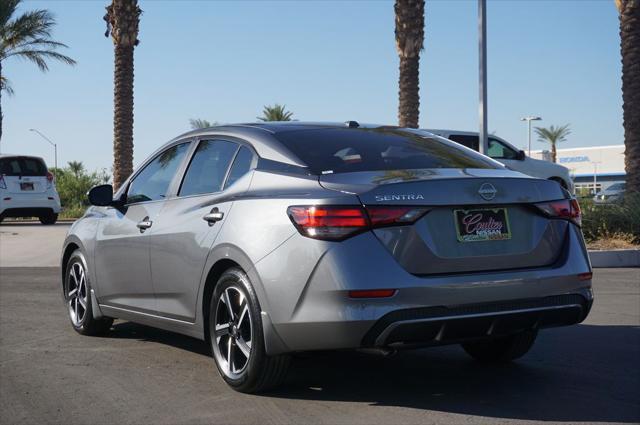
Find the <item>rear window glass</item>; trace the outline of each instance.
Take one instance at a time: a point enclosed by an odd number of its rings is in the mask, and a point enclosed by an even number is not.
[[[324,129],[318,130],[293,131],[277,134],[277,138],[306,164],[314,174],[340,173],[364,171],[432,168],[500,168],[494,162],[478,154],[449,141],[425,136],[405,130],[391,129]]]
[[[8,176],[45,176],[47,172],[46,166],[42,160],[38,158],[22,157],[11,157],[7,158],[0,158],[0,174]]]

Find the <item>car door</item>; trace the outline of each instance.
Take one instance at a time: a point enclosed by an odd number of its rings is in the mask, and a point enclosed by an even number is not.
[[[194,152],[175,197],[166,201],[150,236],[151,271],[156,298],[157,308],[160,315],[174,319],[192,322],[195,320],[197,295],[207,257],[215,240],[231,210],[234,198],[248,189],[249,177],[242,178],[253,167],[257,157],[249,147],[227,140],[200,140]]]
[[[149,243],[148,238],[156,221],[177,172],[183,165],[189,146],[189,142],[174,145],[161,152],[143,167],[132,179],[127,190],[126,205],[122,208],[107,208],[97,232],[95,251],[96,277],[99,289],[98,294],[100,303],[114,307],[148,313],[155,313],[156,306],[150,271]]]

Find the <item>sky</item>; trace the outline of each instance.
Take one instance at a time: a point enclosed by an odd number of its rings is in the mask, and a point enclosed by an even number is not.
[[[265,104],[284,103],[298,120],[397,124],[398,58],[395,47],[393,1],[294,1],[239,1],[141,0],[140,43],[135,51],[135,91],[134,164],[138,164],[162,144],[189,129],[189,118],[201,118],[221,123],[254,122]],[[597,146],[623,143],[620,54],[617,12],[613,0],[489,0],[487,8],[488,54],[488,130],[522,148],[526,145],[527,131],[522,116],[539,115],[543,126],[571,124],[572,133],[561,147]],[[53,166],[53,148],[29,128],[37,129],[58,144],[58,164],[81,160],[89,170],[111,169],[113,134],[113,43],[106,37],[103,17],[108,0],[25,0],[21,10],[48,8],[58,19],[53,38],[70,46],[63,51],[79,63],[74,67],[52,63],[49,73],[41,73],[33,64],[13,59],[4,61],[2,72],[9,79],[16,94],[2,97],[4,124],[0,152],[40,155]],[[478,13],[476,0],[427,0],[425,11],[425,41],[420,63],[420,127],[478,131]],[[545,147],[534,139],[532,149]]]

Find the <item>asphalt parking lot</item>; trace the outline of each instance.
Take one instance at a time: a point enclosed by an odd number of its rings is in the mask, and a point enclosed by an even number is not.
[[[59,270],[54,267],[1,267],[0,272],[0,424],[29,423],[252,423],[259,424],[282,423],[514,423],[523,421],[640,423],[640,269],[597,269],[594,282],[596,301],[591,314],[584,324],[542,332],[532,352],[511,366],[483,366],[469,359],[459,347],[442,347],[401,353],[389,359],[354,353],[318,353],[296,357],[284,388],[264,395],[243,395],[230,390],[219,377],[205,344],[195,339],[118,320],[108,337],[83,337],[71,330],[59,290]],[[4,236],[0,256],[8,260],[10,244]],[[14,226],[0,226],[2,233]]]
[[[38,222],[30,221],[17,223],[7,220],[0,225],[0,267],[40,267],[44,266],[59,267],[60,254],[65,235],[70,227],[70,223],[60,222],[54,225],[44,226]]]

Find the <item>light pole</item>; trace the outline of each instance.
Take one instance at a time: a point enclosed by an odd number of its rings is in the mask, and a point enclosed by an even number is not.
[[[479,123],[479,152],[486,155],[488,147],[488,135],[487,124],[488,120],[487,111],[487,68],[486,11],[486,0],[478,0],[478,16],[479,46]]]
[[[601,164],[601,161],[592,161],[592,163],[594,167],[593,188],[593,190],[594,198],[597,194],[597,167],[600,162]]]
[[[527,121],[528,125],[528,134],[527,132],[528,138],[528,156],[531,156],[531,121],[538,121],[542,120],[542,118],[537,116],[529,116],[521,118],[521,121]]]
[[[54,166],[57,171],[57,144],[52,141],[38,130],[33,128],[28,130],[36,133],[44,139],[54,147]]]

